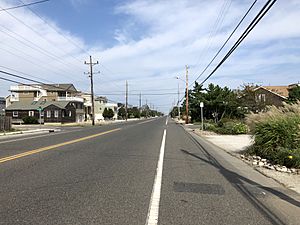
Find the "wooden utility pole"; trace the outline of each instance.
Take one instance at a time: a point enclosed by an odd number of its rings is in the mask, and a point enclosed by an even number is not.
[[[187,64],[186,66],[186,124],[190,123],[189,122],[189,111],[188,106],[189,108],[188,101],[188,95],[189,97],[188,90],[188,70],[189,68]]]
[[[126,122],[128,118],[128,83],[126,79],[126,90],[125,101],[126,101],[125,106],[126,118]]]
[[[178,120],[180,120],[180,105],[179,107],[180,102],[179,97],[180,99],[179,85],[179,80],[178,83],[178,99],[177,103],[178,115]]]
[[[93,63],[92,60],[92,56],[90,56],[90,61],[88,64],[86,61],[84,62],[86,65],[90,65],[90,72],[86,73],[89,74],[90,79],[91,83],[91,93],[92,109],[92,124],[94,127],[95,123],[95,114],[94,101],[94,97],[93,80],[93,66],[99,63],[97,60],[96,63]]]
[[[139,115],[140,115],[139,119],[141,119],[141,114],[142,110],[141,106],[142,108],[142,95],[140,91],[139,100]]]

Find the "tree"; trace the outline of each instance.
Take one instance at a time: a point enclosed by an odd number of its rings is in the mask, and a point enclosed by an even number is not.
[[[120,107],[122,108],[119,108],[118,113],[118,117],[123,118],[121,119],[125,119],[126,115],[126,111],[124,107]]]
[[[238,106],[237,94],[231,90],[227,87],[222,88],[219,85],[209,84],[207,88],[202,88],[204,87],[196,82],[195,81],[195,85],[193,89],[189,91],[189,114],[191,117],[192,121],[200,121],[201,110],[200,107],[200,102],[204,102],[204,117],[207,119],[213,119],[216,123],[224,117],[231,118],[241,117],[240,111],[238,110]],[[185,114],[185,100],[183,103],[183,114]]]
[[[136,107],[131,107],[133,108],[128,108],[128,117],[131,118],[140,118],[140,112],[138,108]]]
[[[297,86],[291,89],[289,89],[289,93],[287,102],[288,101],[290,103],[295,103],[300,100],[300,86]]]
[[[105,108],[103,112],[103,117],[106,119],[112,119],[114,116],[114,112],[110,107],[109,109]]]

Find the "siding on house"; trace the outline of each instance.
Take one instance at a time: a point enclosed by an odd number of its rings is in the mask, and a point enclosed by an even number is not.
[[[279,107],[279,106],[283,106],[283,102],[285,101],[285,98],[281,96],[275,94],[267,90],[263,89],[259,89],[255,91],[255,93],[256,101],[259,102],[264,103],[266,105],[273,105]]]
[[[84,113],[83,108],[83,103],[79,102],[67,102],[69,101],[62,102],[52,101],[48,102],[41,101],[37,102],[17,102],[9,106],[5,111],[5,115],[12,117],[12,123],[22,123],[24,117],[29,116],[30,112],[33,112],[32,116],[39,120],[40,114],[38,109],[41,108],[42,110],[42,122],[57,123],[67,123],[76,122],[83,118]]]
[[[265,105],[273,105],[278,107],[283,106],[283,102],[287,99],[288,93],[288,86],[262,86],[260,87],[259,87],[254,90],[255,94],[255,98],[256,102],[261,103]]]

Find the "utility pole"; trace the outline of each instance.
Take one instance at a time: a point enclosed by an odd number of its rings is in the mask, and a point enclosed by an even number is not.
[[[126,89],[125,102],[125,106],[126,118],[126,122],[128,118],[128,83],[126,79]]]
[[[92,56],[90,56],[90,61],[88,64],[85,60],[84,64],[89,65],[90,65],[90,72],[86,73],[89,74],[90,79],[91,83],[91,93],[92,109],[92,124],[94,127],[95,123],[95,113],[94,102],[94,98],[93,81],[93,66],[99,63],[97,60],[94,64],[92,61]]]
[[[141,107],[142,102],[141,104],[142,100],[142,95],[140,91],[139,100],[139,111],[140,117],[139,117],[141,120],[141,112],[142,108],[141,110],[142,105]]]
[[[180,105],[179,100],[180,96],[179,89],[179,80],[178,83],[178,99],[177,103],[178,113],[178,120],[180,120],[180,108],[179,103]]]
[[[189,116],[188,101],[188,70],[189,68],[187,64],[186,67],[186,124],[190,123],[189,122]]]
[[[148,116],[148,109],[147,98],[146,101],[146,119]]]

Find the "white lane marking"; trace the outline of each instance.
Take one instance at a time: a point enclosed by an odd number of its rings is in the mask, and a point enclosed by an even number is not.
[[[162,176],[165,147],[166,135],[166,130],[165,128],[164,132],[160,150],[160,154],[159,156],[158,163],[156,171],[156,175],[155,178],[150,202],[148,212],[146,223],[146,225],[158,225],[159,207],[161,191]]]
[[[146,123],[154,121],[156,119],[150,119],[152,120],[148,120],[138,123],[137,124],[137,125]]]
[[[166,120],[166,126],[168,123],[168,116]]]

